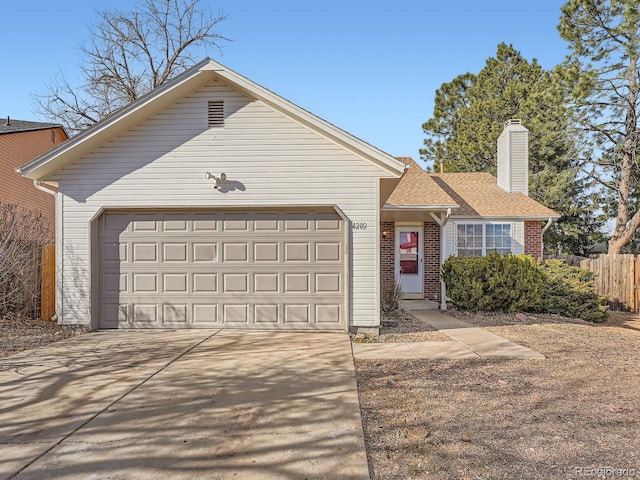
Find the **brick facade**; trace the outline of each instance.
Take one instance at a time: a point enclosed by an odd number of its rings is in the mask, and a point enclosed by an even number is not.
[[[540,260],[542,247],[542,221],[525,221],[524,228],[525,231],[524,236],[524,253]]]
[[[384,292],[386,288],[390,288],[394,285],[395,269],[395,222],[380,222],[380,280],[381,292]],[[386,231],[387,233],[386,238],[382,233]]]
[[[424,269],[424,292],[425,298],[435,301],[440,301],[441,292],[440,279],[440,227],[434,222],[425,222],[423,235],[424,243],[423,247]],[[393,286],[395,274],[395,222],[380,222],[381,237],[380,244],[380,279],[381,291]],[[526,221],[524,225],[525,230],[524,241],[524,253],[537,259],[541,259],[542,237],[542,221]],[[386,238],[381,233],[385,231],[387,232]]]
[[[423,248],[424,256],[424,294],[425,298],[435,301],[439,301],[441,296],[440,275],[440,226],[434,222],[424,222],[424,244]]]
[[[432,222],[428,223],[424,223],[423,239],[424,243],[423,247],[424,281],[424,288],[425,298],[436,301],[440,301],[440,227],[435,223]],[[393,286],[395,275],[395,222],[380,222],[380,229],[381,234],[380,245],[380,279],[381,291]],[[385,231],[387,232],[386,238],[381,233]]]

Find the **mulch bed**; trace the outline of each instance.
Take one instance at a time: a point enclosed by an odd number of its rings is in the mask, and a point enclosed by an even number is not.
[[[439,331],[428,323],[403,310],[398,310],[390,312],[383,313],[379,335],[380,336],[374,337],[354,336],[353,341],[357,343],[395,343],[414,342],[437,341],[449,341],[452,339]]]

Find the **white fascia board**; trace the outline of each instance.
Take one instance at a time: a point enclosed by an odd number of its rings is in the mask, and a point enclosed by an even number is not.
[[[529,221],[540,221],[552,219],[556,219],[560,218],[560,214],[554,214],[552,215],[537,215],[515,216],[478,216],[464,215],[452,215],[450,220],[457,220],[474,221],[478,222],[483,221]]]
[[[303,125],[316,131],[343,147],[380,167],[394,177],[399,177],[405,172],[404,164],[391,155],[384,152],[300,107],[241,75],[212,60],[204,69],[214,71],[220,77],[249,95],[261,101],[280,112],[285,114]]]
[[[459,208],[459,204],[435,205],[400,205],[384,204],[382,209],[388,211],[406,211],[410,210],[429,211],[445,211],[448,209]]]
[[[86,153],[98,147],[113,137],[145,119],[153,113],[185,95],[214,76],[209,70],[202,69],[210,60],[206,59],[172,80],[148,93],[117,112],[109,116],[72,138],[62,143],[40,156],[16,169],[16,171],[26,177],[36,180],[44,180],[50,174]]]

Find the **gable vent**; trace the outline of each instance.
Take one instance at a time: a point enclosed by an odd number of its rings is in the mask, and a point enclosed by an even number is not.
[[[221,100],[214,101],[208,101],[208,127],[220,127],[224,126],[224,102]]]

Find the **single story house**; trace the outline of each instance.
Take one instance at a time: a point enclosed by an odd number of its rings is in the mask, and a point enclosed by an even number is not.
[[[480,254],[492,248],[540,255],[542,222],[557,215],[526,196],[526,165],[504,165],[498,183],[487,174],[427,174],[411,161],[392,157],[216,62],[207,59],[103,121],[20,168],[18,173],[57,188],[57,311],[60,324],[88,329],[123,328],[227,328],[347,330],[375,330],[379,326],[381,289],[398,275],[408,295],[440,299],[439,264],[447,254]],[[509,154],[522,146],[509,137],[503,142]],[[526,137],[526,129],[514,123],[517,133]]]

